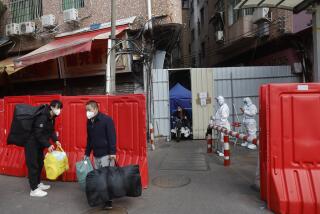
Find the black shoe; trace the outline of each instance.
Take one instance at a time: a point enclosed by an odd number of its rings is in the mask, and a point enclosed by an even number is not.
[[[105,210],[111,210],[113,208],[112,205],[112,201],[111,200],[107,202],[106,202],[103,208]]]

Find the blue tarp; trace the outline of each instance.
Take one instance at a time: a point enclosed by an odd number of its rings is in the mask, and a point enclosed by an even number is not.
[[[191,91],[183,87],[181,84],[177,83],[175,86],[170,89],[170,113],[171,115],[176,111],[178,106],[181,106],[187,113],[188,118],[191,119],[192,115],[192,95]]]

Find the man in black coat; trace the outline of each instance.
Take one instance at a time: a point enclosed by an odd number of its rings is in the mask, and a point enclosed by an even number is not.
[[[55,118],[59,116],[63,107],[62,103],[58,100],[53,100],[50,104],[46,106],[41,114],[36,117],[33,123],[31,134],[27,141],[25,145],[25,151],[26,163],[28,170],[28,175],[30,187],[31,189],[30,196],[35,197],[43,197],[47,195],[47,192],[43,191],[50,189],[50,185],[45,185],[40,181],[42,169],[44,164],[44,156],[43,152],[46,147],[50,153],[54,150],[54,146],[50,144],[49,140],[52,139],[52,141],[56,143],[57,146],[61,146],[57,136],[54,129],[55,123]]]
[[[86,114],[88,119],[87,124],[87,144],[85,154],[85,158],[89,157],[92,150],[93,150],[95,168],[98,169],[102,167],[110,166],[114,166],[115,161],[116,157],[116,133],[114,123],[111,117],[99,112],[99,108],[97,102],[93,100],[86,103]],[[104,209],[112,209],[112,201],[108,201],[105,205]]]

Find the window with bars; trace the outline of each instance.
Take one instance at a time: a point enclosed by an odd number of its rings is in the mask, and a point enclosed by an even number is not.
[[[33,20],[38,18],[42,16],[43,13],[42,8],[42,0],[10,0],[9,6],[10,10],[9,23],[19,23]]]
[[[77,9],[79,8],[83,8],[85,5],[84,0],[62,0],[62,9],[65,10],[73,8]]]

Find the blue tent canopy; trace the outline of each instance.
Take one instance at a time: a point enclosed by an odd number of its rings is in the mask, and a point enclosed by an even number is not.
[[[192,115],[192,95],[191,91],[183,87],[181,84],[177,83],[174,87],[171,88],[169,93],[170,95],[170,113],[171,115],[176,111],[178,106],[180,106],[184,109],[185,109],[187,113],[189,118],[191,119]]]

